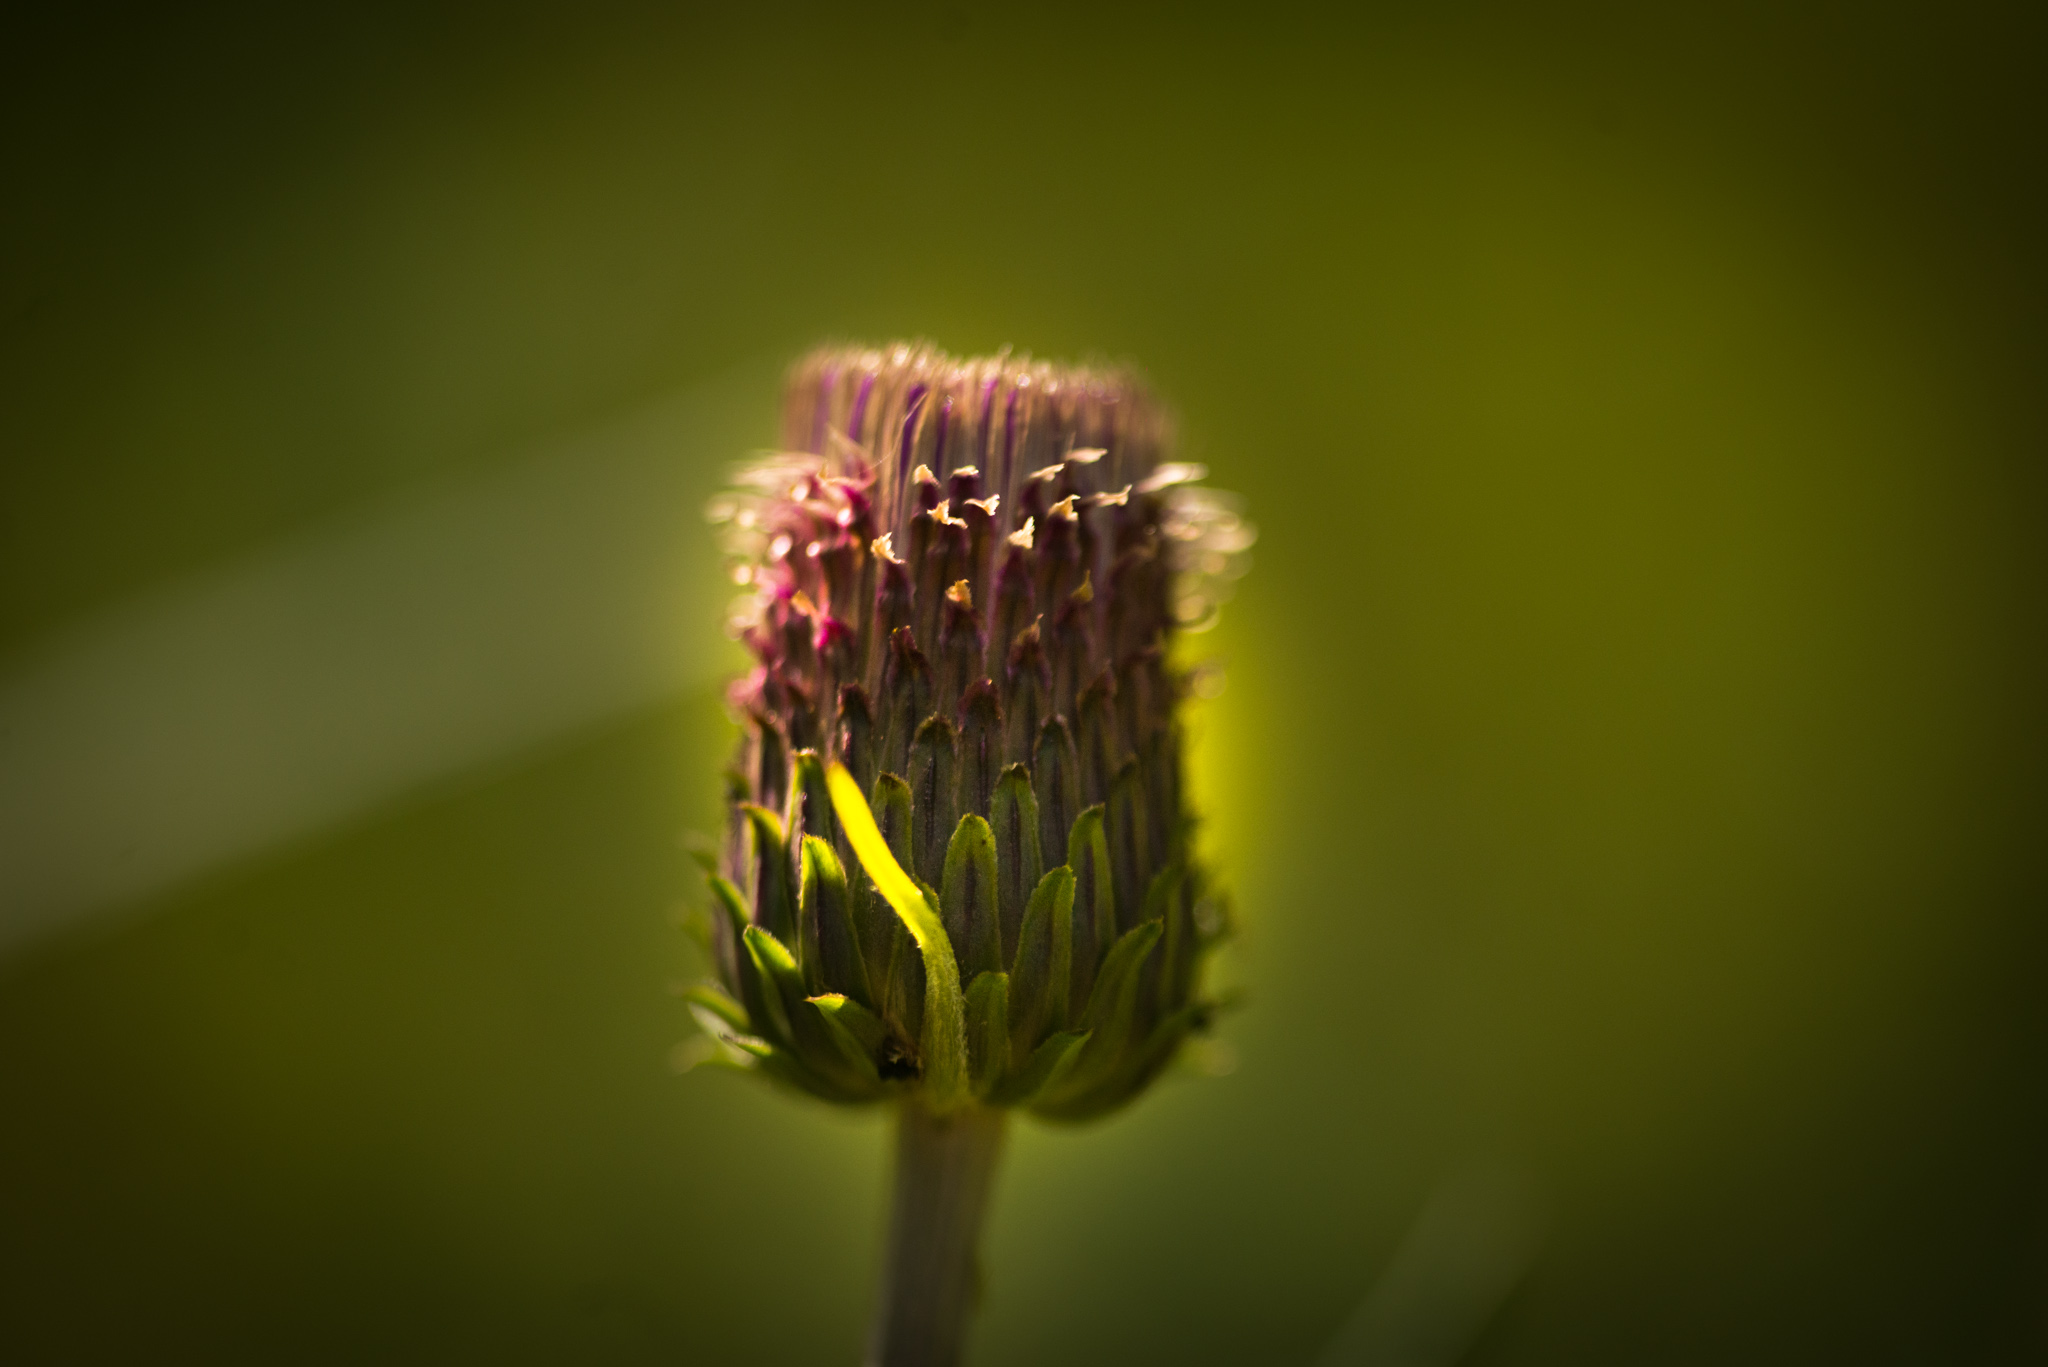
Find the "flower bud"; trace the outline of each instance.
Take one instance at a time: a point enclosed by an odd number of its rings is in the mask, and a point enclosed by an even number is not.
[[[713,509],[742,586],[733,626],[755,664],[729,695],[741,727],[711,945],[723,987],[696,994],[738,1061],[821,1098],[860,1103],[919,1088],[938,1110],[979,1101],[1071,1120],[1104,1113],[1139,1092],[1213,1012],[1200,990],[1200,962],[1225,931],[1218,898],[1192,854],[1179,708],[1190,684],[1172,660],[1175,633],[1207,627],[1244,563],[1252,534],[1229,497],[1200,487],[1201,468],[1168,461],[1169,417],[1132,375],[996,357],[967,360],[902,346],[819,351],[794,368],[785,397],[784,451],[747,466]]]

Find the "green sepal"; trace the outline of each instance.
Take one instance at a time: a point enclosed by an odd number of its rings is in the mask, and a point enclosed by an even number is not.
[[[975,977],[967,990],[965,1010],[971,1086],[976,1096],[986,1096],[1000,1080],[1007,1062],[1008,1044],[1008,974],[986,970]]]
[[[1127,912],[1141,904],[1145,890],[1134,883],[1143,861],[1142,852],[1149,848],[1148,809],[1143,781],[1143,769],[1137,754],[1128,754],[1112,781],[1108,792],[1105,822],[1109,846],[1115,853],[1114,871],[1118,876],[1119,902],[1128,901]]]
[[[820,924],[821,910],[820,901],[830,895],[829,889],[820,886],[824,874],[818,866],[812,848],[817,837],[807,835],[802,838],[799,856],[800,875],[797,908],[797,955],[807,993],[815,994],[825,990]],[[840,891],[844,893],[843,872]]]
[[[679,1043],[670,1055],[671,1066],[683,1073],[692,1073],[704,1070],[719,1070],[746,1073],[759,1072],[759,1061],[754,1055],[741,1051],[728,1037],[700,1035]]]
[[[791,868],[783,823],[776,814],[754,802],[739,803],[739,810],[748,820],[754,838],[756,891],[755,920],[780,939],[792,939],[795,928],[794,906],[789,885]]]
[[[728,879],[714,874],[707,881],[714,898],[728,922],[734,937],[734,943],[738,944],[751,920],[750,912],[743,895]]]
[[[807,999],[837,1025],[851,1036],[859,1047],[871,1055],[879,1052],[887,1037],[887,1027],[881,1018],[857,1001],[842,994],[828,993]]]
[[[1100,967],[1117,937],[1114,882],[1104,823],[1105,807],[1098,803],[1082,811],[1075,821],[1068,842],[1068,862],[1076,876],[1074,934],[1074,966],[1069,1019],[1078,1018],[1086,1006]]]
[[[771,933],[758,925],[749,925],[744,932],[743,948],[751,958],[762,989],[761,1035],[770,1042],[788,1047],[793,1044],[794,1036],[789,1006],[792,1001],[801,1001],[804,996],[801,974],[793,957],[785,946]]]
[[[735,1045],[758,1060],[758,1069],[773,1079],[812,1097],[837,1104],[857,1104],[878,1099],[879,1092],[871,1094],[840,1085],[819,1076],[791,1051],[765,1040],[749,1037],[739,1037],[732,1040]]]
[[[749,927],[747,942],[767,982],[775,989],[767,994],[772,1019],[782,1034],[781,1042],[813,1072],[852,1096],[864,1096],[863,1085],[870,1083],[874,1067],[871,1059],[863,1059],[864,1066],[848,1058],[830,1021],[808,998],[801,971],[785,946],[759,927]]]
[[[1055,1033],[1036,1048],[1022,1067],[1009,1074],[990,1096],[991,1104],[1005,1106],[1031,1106],[1041,1094],[1061,1082],[1089,1037],[1088,1031]]]
[[[708,880],[710,889],[730,928],[734,953],[734,970],[737,981],[731,984],[738,992],[740,1001],[753,1024],[750,1028],[757,1034],[769,1029],[767,994],[761,972],[747,946],[746,935],[751,923],[750,913],[740,891],[726,878],[714,876]]]
[[[1067,1024],[1073,952],[1074,875],[1069,867],[1059,866],[1045,873],[1032,895],[1023,920],[1013,975],[1013,1004],[1010,1049],[1017,1066],[1021,1067],[1047,1031],[1059,1031]]]
[[[859,945],[851,907],[851,895],[845,872],[833,847],[819,836],[804,835],[801,847],[801,875],[798,922],[804,980],[812,995],[831,990],[845,990],[864,1002],[874,1000],[863,954]]]
[[[999,882],[997,897],[1001,932],[1000,961],[1007,966],[1015,962],[1028,903],[1044,871],[1039,830],[1038,805],[1027,766],[1015,763],[1003,771],[992,800],[989,820],[994,834]]]
[[[989,822],[970,812],[961,818],[948,846],[939,901],[943,921],[963,974],[1000,971],[1003,965],[997,892],[996,844]]]
[[[1213,1015],[1212,1004],[1193,1000],[1160,1020],[1134,1056],[1129,1089],[1134,1093],[1145,1085],[1168,1064],[1181,1043],[1190,1033],[1203,1028]]]
[[[722,991],[709,985],[697,985],[686,989],[682,994],[685,1001],[703,1008],[738,1034],[752,1034],[754,1027],[744,1006]]]
[[[1140,921],[1164,921],[1170,901],[1185,875],[1185,865],[1177,859],[1156,873],[1150,883],[1144,901]]]
[[[1179,975],[1181,966],[1179,956],[1187,952],[1188,942],[1192,937],[1192,927],[1186,926],[1187,912],[1179,893],[1187,872],[1185,862],[1177,858],[1155,874],[1147,890],[1141,921],[1158,921],[1163,927],[1160,971],[1157,976],[1155,1000],[1161,1010],[1168,1010],[1174,1001],[1181,999]]]
[[[1146,921],[1133,928],[1116,942],[1102,966],[1081,1021],[1082,1028],[1099,1033],[1119,1014],[1128,1015],[1129,998],[1135,991],[1140,969],[1161,935],[1162,927],[1157,921]]]
[[[799,835],[822,837],[829,843],[837,836],[837,826],[826,789],[823,764],[815,750],[806,748],[793,752],[789,807],[786,830],[791,838]]]
[[[920,1050],[925,1083],[939,1109],[951,1109],[966,1101],[969,1075],[965,1034],[964,1003],[957,964],[945,935],[936,899],[927,887],[923,888],[927,921],[924,926],[911,928],[923,957],[925,984]]]
[[[1139,1095],[1170,1061],[1181,1043],[1210,1013],[1207,1003],[1189,1003],[1159,1022],[1140,1045],[1129,1051],[1108,1076],[1092,1084],[1085,1092],[1071,1093],[1056,1106],[1047,1108],[1047,1118],[1068,1121],[1081,1121],[1102,1116]]]
[[[1156,921],[1145,921],[1125,934],[1112,948],[1095,983],[1081,1025],[1092,1037],[1059,1087],[1050,1090],[1039,1108],[1047,1114],[1058,1114],[1067,1103],[1078,1102],[1114,1072],[1129,1042],[1143,964],[1159,941],[1163,927]]]
[[[804,1009],[814,1011],[825,1024],[826,1030],[846,1060],[868,1087],[879,1088],[880,1080],[875,1059],[884,1032],[881,1021],[858,1003],[841,994],[826,994],[807,999]]]

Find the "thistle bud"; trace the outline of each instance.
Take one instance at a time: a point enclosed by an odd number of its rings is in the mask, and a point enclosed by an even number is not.
[[[744,732],[734,761],[711,947],[722,986],[696,995],[735,1059],[815,1096],[855,1104],[913,1092],[934,1113],[977,1103],[1075,1120],[1111,1110],[1142,1090],[1211,1014],[1199,967],[1224,930],[1216,893],[1192,854],[1178,710],[1190,683],[1173,662],[1174,635],[1210,624],[1252,539],[1229,497],[1200,487],[1201,468],[1168,461],[1168,416],[1132,375],[995,357],[962,361],[923,347],[819,351],[796,366],[787,385],[783,452],[749,465],[714,508],[743,593],[733,623],[754,664],[729,697]]]

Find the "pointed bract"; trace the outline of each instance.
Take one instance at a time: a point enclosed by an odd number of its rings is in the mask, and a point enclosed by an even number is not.
[[[940,895],[942,919],[964,973],[999,972],[1004,968],[1000,937],[996,843],[988,822],[971,812],[961,817],[948,849]]]
[[[974,979],[967,992],[966,1013],[971,1080],[974,1094],[984,1098],[996,1087],[1007,1065],[1009,1048],[1008,1003],[1008,975],[998,972],[984,972]]]
[[[1066,1027],[1073,955],[1073,914],[1075,881],[1071,870],[1063,865],[1046,873],[1032,896],[1022,924],[1019,947],[1012,973],[1013,990],[1012,1055],[1020,1063],[1046,1034]]]
[[[1028,902],[1043,873],[1037,804],[1027,767],[1019,763],[1006,769],[997,787],[990,816],[996,846],[1002,959],[1006,965],[1015,959],[1019,934]]]

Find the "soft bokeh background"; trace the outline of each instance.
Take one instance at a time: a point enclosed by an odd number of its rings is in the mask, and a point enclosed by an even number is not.
[[[2022,1362],[2048,1358],[2048,984],[2044,970],[2044,375],[2048,375],[2043,28],[2019,8],[1373,6],[1334,25],[1305,11],[733,7],[696,13],[412,4],[384,9],[87,13],[13,24],[5,55],[0,315],[0,825],[0,1356],[15,1362],[853,1362],[878,1243],[885,1130],[727,1077],[670,1072],[692,958],[675,916],[701,895],[678,837],[715,819],[723,591],[698,510],[728,460],[772,439],[778,366],[816,340],[924,335],[952,349],[1134,357],[1181,409],[1187,451],[1248,499],[1263,540],[1213,649],[1231,672],[1198,724],[1211,848],[1241,893],[1233,1072],[1173,1079],[1110,1125],[1017,1133],[990,1241],[979,1363],[1260,1363]]]

